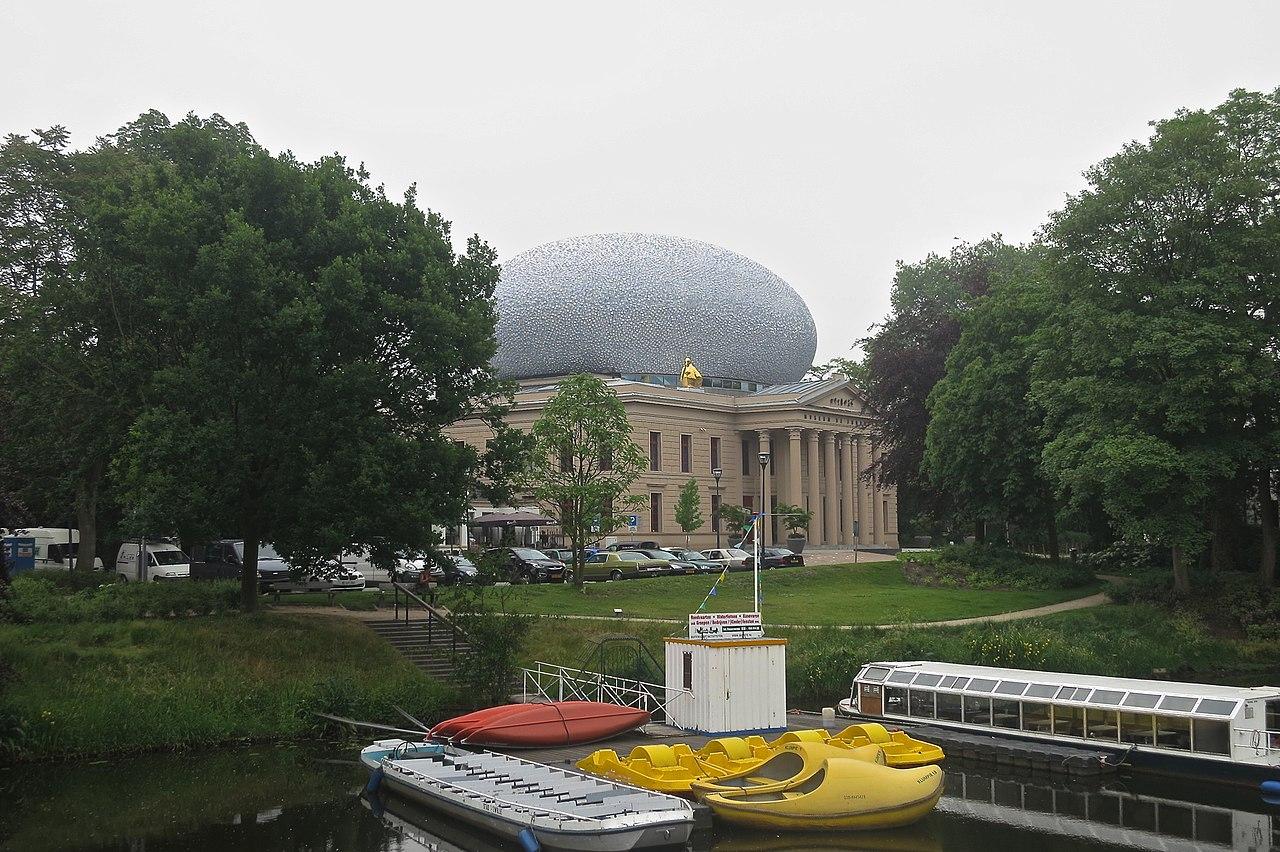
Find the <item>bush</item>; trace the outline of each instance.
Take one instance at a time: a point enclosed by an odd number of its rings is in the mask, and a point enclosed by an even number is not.
[[[86,588],[71,594],[45,571],[17,577],[12,584],[12,596],[7,608],[8,619],[22,623],[49,622],[117,621],[147,617],[185,616],[191,613],[202,615],[239,610],[239,586],[235,581],[113,584]]]
[[[911,582],[918,585],[960,588],[1022,590],[1069,589],[1087,585],[1095,580],[1094,574],[1088,567],[1068,561],[1053,561],[1029,557],[1005,547],[972,544],[948,546],[932,552],[903,554],[898,557],[904,563],[904,573]]]
[[[453,605],[453,620],[466,633],[470,650],[465,664],[458,669],[457,676],[464,695],[477,706],[507,703],[520,671],[520,651],[537,617],[508,612],[506,596],[508,587],[477,586],[461,586]]]

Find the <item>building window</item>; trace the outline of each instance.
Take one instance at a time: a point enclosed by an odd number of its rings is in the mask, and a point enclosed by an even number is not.
[[[650,471],[661,471],[661,432],[649,432],[649,439]]]
[[[604,447],[601,453],[599,464],[602,471],[612,471],[612,447]]]
[[[712,437],[710,440],[710,471],[714,471],[721,468],[721,439],[718,437]]]
[[[650,522],[651,532],[657,533],[661,531],[662,501],[662,497],[661,493],[650,493]]]
[[[683,434],[681,437],[681,473],[687,473],[691,472],[692,439],[692,435]]]
[[[742,506],[749,511],[753,511],[753,502],[754,494],[744,494],[742,498]]]
[[[882,504],[882,513],[883,519],[881,527],[881,530],[887,533],[889,529],[889,505],[887,500],[884,500]]]
[[[717,533],[721,532],[721,521],[720,517],[721,497],[718,495],[712,495],[711,500],[712,532]]]
[[[752,471],[750,462],[752,455],[750,441],[744,438],[741,442],[741,467],[742,475],[747,476],[751,475]]]
[[[693,685],[693,661],[691,652],[683,652],[682,657],[682,681],[684,689],[691,690]]]

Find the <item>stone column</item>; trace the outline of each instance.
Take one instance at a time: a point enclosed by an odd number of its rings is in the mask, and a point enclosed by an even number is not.
[[[802,430],[798,428],[788,428],[788,440],[787,467],[788,483],[785,502],[794,505],[803,505],[801,456],[802,450]],[[779,538],[783,537],[783,531],[779,529]]]
[[[882,547],[885,543],[883,500],[884,492],[877,474],[872,480],[872,527],[874,544]],[[882,451],[879,440],[875,440],[872,445],[872,462],[878,462],[882,455]]]
[[[855,514],[854,485],[854,470],[853,457],[855,453],[853,437],[846,435],[839,435],[836,439],[842,448],[840,465],[841,469],[840,491],[842,496],[840,513],[841,519],[842,543],[846,545],[852,545],[854,541],[852,531]]]
[[[822,432],[822,444],[825,473],[824,491],[826,502],[826,509],[823,520],[823,544],[834,545],[839,543],[840,514],[838,484],[838,472],[836,467],[835,436],[830,432]]]
[[[897,487],[891,487],[884,490],[885,498],[888,502],[888,517],[886,522],[885,539],[886,546],[896,549],[901,548],[898,530],[897,505]]]
[[[857,448],[856,470],[857,470],[856,484],[859,526],[859,539],[862,544],[871,544],[873,540],[874,497],[872,484],[865,479],[864,475],[871,462],[871,447],[870,438],[864,434],[854,438]]]
[[[811,542],[822,543],[824,519],[822,509],[822,494],[820,483],[819,435],[817,431],[811,430],[807,434],[808,442],[807,450],[808,472],[809,476],[807,492],[809,507],[813,514],[813,519],[810,525],[808,537]]]
[[[768,469],[761,470],[757,458],[754,462],[756,472],[763,484],[756,494],[754,499],[763,501],[756,511],[765,513],[764,521],[761,525],[761,545],[771,543],[772,539],[770,532],[769,503],[772,489]],[[758,435],[758,453],[772,453],[770,434],[769,430],[759,430]],[[776,457],[771,457],[770,468],[777,463]]]

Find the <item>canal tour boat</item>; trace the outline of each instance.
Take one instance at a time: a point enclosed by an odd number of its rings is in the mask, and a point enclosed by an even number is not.
[[[1248,688],[1034,671],[920,661],[868,663],[856,675],[849,699],[840,702],[840,711],[846,715],[945,728],[1115,752],[1113,760],[1153,771],[1250,783],[1280,780],[1280,687]]]

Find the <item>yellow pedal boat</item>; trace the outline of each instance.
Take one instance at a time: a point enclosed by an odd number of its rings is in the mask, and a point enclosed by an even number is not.
[[[692,783],[727,775],[734,770],[710,763],[695,754],[687,744],[679,743],[672,745],[658,744],[635,746],[627,758],[621,758],[613,749],[600,749],[577,762],[577,767],[589,773],[653,791],[677,795],[690,795]]]
[[[934,744],[916,739],[901,731],[889,731],[882,725],[876,723],[852,724],[840,732],[830,736],[828,742],[833,745],[845,744],[852,748],[876,745],[884,749],[887,765],[896,768],[910,768],[939,763],[946,757],[942,748]]]
[[[885,755],[877,745],[857,749],[814,742],[791,742],[771,752],[767,758],[748,768],[716,778],[710,778],[692,782],[692,792],[700,798],[713,793],[731,792],[746,789],[761,791],[784,787],[819,771],[826,759],[852,759],[885,765]]]
[[[805,756],[798,749],[781,752],[761,766],[759,771],[780,776],[792,768],[796,772],[788,781],[709,793],[701,797],[718,817],[734,823],[768,829],[830,830],[834,829],[863,830],[887,829],[914,823],[926,815],[935,807],[943,792],[943,771],[937,766],[895,769],[874,762],[837,757],[823,759],[817,769],[806,774]]]

